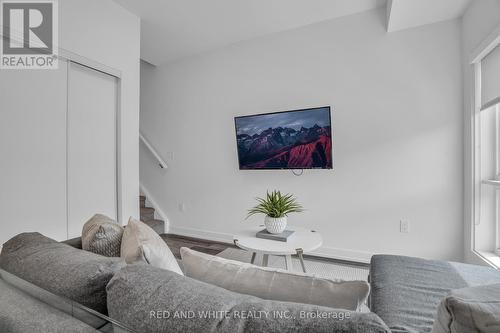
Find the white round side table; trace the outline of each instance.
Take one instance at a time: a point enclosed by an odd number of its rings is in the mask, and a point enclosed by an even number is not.
[[[290,236],[287,242],[257,238],[256,233],[264,228],[264,226],[259,226],[246,229],[233,237],[234,244],[242,249],[252,252],[252,258],[251,262],[253,265],[257,253],[263,254],[262,266],[268,266],[268,259],[269,255],[284,256],[287,270],[292,270],[292,264],[291,255],[297,255],[301,264],[303,272],[306,272],[303,258],[303,254],[309,252],[314,251],[322,245],[322,239],[321,234],[315,231],[300,227],[287,226],[286,230],[295,230],[294,234]]]

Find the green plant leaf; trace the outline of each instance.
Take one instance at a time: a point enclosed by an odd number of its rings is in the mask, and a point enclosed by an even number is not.
[[[291,194],[287,194],[283,195],[280,191],[275,190],[271,192],[267,191],[265,198],[255,198],[258,204],[252,208],[248,210],[247,219],[251,216],[258,214],[263,214],[273,218],[280,218],[292,213],[296,213],[303,212],[303,208],[297,201],[295,197]]]

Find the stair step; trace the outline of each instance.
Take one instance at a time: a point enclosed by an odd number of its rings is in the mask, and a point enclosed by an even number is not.
[[[154,230],[159,234],[161,234],[165,233],[165,223],[163,220],[151,219],[153,220],[143,221],[143,222]]]
[[[155,211],[155,209],[151,207],[142,207],[140,210],[141,215],[142,213],[147,214],[154,213]]]
[[[154,220],[154,215],[155,209],[150,207],[142,207],[141,206],[140,211],[141,220],[144,221]]]
[[[140,204],[140,217],[141,221],[150,227],[154,230],[159,234],[161,234],[165,233],[165,222],[161,220],[155,219],[154,215],[155,211],[155,209],[151,207],[146,207],[146,197],[145,195],[141,195],[139,196]]]

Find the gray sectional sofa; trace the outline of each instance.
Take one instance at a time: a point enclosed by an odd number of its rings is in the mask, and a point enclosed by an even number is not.
[[[62,314],[54,303],[30,299],[33,295],[26,294],[21,285],[0,279],[0,295],[9,295],[0,299],[0,332],[68,332],[66,325],[74,325],[76,331],[94,331],[125,332],[129,330],[139,332],[341,332],[430,332],[438,304],[450,290],[462,287],[500,282],[500,272],[491,268],[397,256],[373,256],[369,278],[373,290],[370,299],[371,313],[363,313],[303,304],[272,301],[236,293],[164,270],[147,265],[124,265],[119,258],[107,258],[81,250],[81,242],[77,239],[68,241],[65,245],[35,233],[25,233],[15,237],[6,243],[0,256],[0,268],[11,273],[0,274],[0,278],[12,274],[35,285],[65,298],[80,302],[103,316],[107,314],[115,324],[110,327],[98,322],[93,324],[78,316]],[[62,317],[61,321],[52,315],[38,316],[27,324],[20,307],[36,310],[42,307],[41,313],[54,311]],[[40,322],[37,327],[33,322]]]
[[[370,302],[369,307],[374,312],[383,320],[394,333],[410,333],[431,332],[439,304],[451,291],[462,288],[496,284],[500,283],[500,270],[492,268],[453,262],[441,261],[402,256],[386,255],[376,255],[372,257],[369,276],[371,288]],[[500,302],[500,293],[497,298]]]
[[[236,293],[145,264],[140,264],[125,266],[119,258],[108,258],[79,249],[69,245],[57,242],[37,233],[25,233],[16,236],[4,244],[0,259],[0,268],[28,282],[61,296],[83,303],[88,307],[110,317],[123,327],[113,326],[114,332],[122,332],[122,327],[137,332],[262,332],[270,331],[279,332],[360,332],[375,333],[390,332],[384,322],[375,313],[363,313],[303,304],[271,301]],[[24,319],[20,310],[1,300],[0,308],[11,309],[2,314],[15,326],[1,332],[37,332],[24,330],[21,325]],[[45,318],[37,318],[47,325],[57,327],[57,323],[45,322]],[[77,239],[67,242],[77,247],[81,244]],[[318,319],[318,314],[325,317]],[[21,323],[16,327],[15,322]]]
[[[51,306],[36,298],[31,296],[24,291],[9,283],[4,279],[3,272],[0,282],[0,332],[58,332],[62,333],[71,332],[80,332],[84,333],[97,332],[95,328],[63,311]]]

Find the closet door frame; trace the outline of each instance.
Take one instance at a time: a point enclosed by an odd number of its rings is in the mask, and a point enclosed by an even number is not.
[[[118,70],[93,60],[59,48],[59,53],[58,58],[65,61],[59,62],[67,67],[67,94],[69,94],[69,76],[72,63],[112,76],[116,79],[116,97],[115,120],[115,170],[116,214],[117,222],[121,225],[122,218],[121,203],[122,200],[121,195],[121,131],[121,79],[122,73]],[[66,117],[66,234],[69,239],[69,199],[69,173],[68,169],[69,165],[69,126],[68,122],[69,116],[69,98],[67,98]]]

